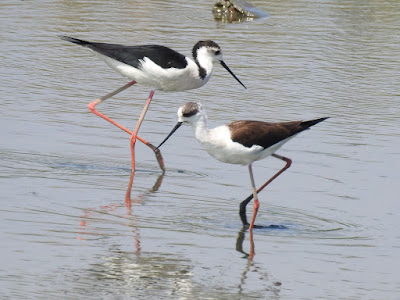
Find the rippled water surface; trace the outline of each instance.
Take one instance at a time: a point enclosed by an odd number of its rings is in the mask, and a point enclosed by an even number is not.
[[[0,93],[0,217],[1,258],[0,271],[0,298],[9,299],[385,299],[400,299],[400,239],[399,228],[400,202],[400,92],[400,5],[400,1],[251,1],[253,5],[267,13],[269,17],[251,22],[230,24],[215,22],[212,13],[213,1],[4,1],[0,2]],[[288,143],[278,152],[293,159],[293,166],[260,194],[261,205],[257,221],[261,225],[281,225],[276,228],[255,229],[253,233],[255,256],[249,257],[251,241],[248,231],[242,231],[237,205],[252,192],[246,167],[218,163],[202,150],[189,127],[182,128],[162,149],[167,171],[162,175],[152,152],[141,144],[137,145],[137,173],[130,179],[129,136],[88,111],[89,102],[123,85],[127,81],[85,49],[58,39],[61,34],[97,41],[127,44],[161,43],[189,56],[195,41],[211,38],[222,46],[225,61],[249,89],[245,90],[222,68],[217,66],[209,83],[200,89],[175,93],[157,92],[139,134],[156,145],[175,124],[177,108],[187,101],[201,101],[207,109],[210,127],[241,118],[276,121],[331,117]],[[100,110],[129,128],[133,127],[150,90],[138,84],[100,105]],[[260,185],[282,167],[282,162],[272,157],[254,164],[256,183]]]

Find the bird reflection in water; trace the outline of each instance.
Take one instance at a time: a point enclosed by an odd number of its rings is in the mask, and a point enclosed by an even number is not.
[[[126,219],[130,222],[124,225],[132,229],[135,247],[134,252],[136,255],[140,255],[141,248],[140,243],[140,233],[138,228],[136,224],[136,217],[131,215],[133,211],[132,204],[140,204],[146,199],[148,195],[157,191],[160,187],[164,176],[164,172],[161,173],[157,178],[155,183],[152,188],[145,192],[140,194],[132,199],[131,192],[133,184],[134,178],[135,173],[131,172],[127,190],[126,191],[125,198],[126,216],[118,216]],[[95,219],[95,215],[96,213],[100,214],[111,215],[113,211],[118,210],[122,206],[118,203],[110,203],[109,205],[101,206],[100,205],[100,209],[84,209],[81,218],[77,239],[82,240],[87,239],[83,236],[98,234],[93,232],[89,232],[89,222],[91,219]]]
[[[243,249],[243,244],[245,237],[245,231],[248,229],[244,227],[239,231],[238,236],[236,242],[236,251],[240,252],[240,253],[244,254],[243,258],[248,258],[250,262],[253,260],[255,253],[254,242],[253,237],[253,233],[250,229],[249,232],[249,238],[250,246],[249,253],[246,253]]]
[[[240,278],[240,282],[238,286],[239,290],[239,295],[245,295],[244,288],[245,285],[250,273],[257,273],[263,281],[267,280],[268,281],[265,285],[265,289],[272,293],[268,299],[280,299],[279,294],[280,290],[279,287],[283,284],[278,281],[271,280],[269,275],[261,270],[259,266],[257,266],[253,260],[255,255],[255,245],[253,237],[253,231],[249,230],[249,236],[250,248],[248,253],[243,250],[243,243],[245,239],[245,233],[248,228],[243,227],[239,232],[236,242],[236,251],[244,254],[243,258],[247,258],[247,262],[243,271]]]
[[[160,187],[162,183],[162,181],[164,177],[165,172],[163,171],[158,177],[153,187],[146,192],[141,194],[136,198],[132,199],[131,196],[131,192],[133,184],[134,174],[135,173],[131,173],[129,182],[125,197],[125,205],[127,209],[127,214],[131,216],[132,208],[132,202],[135,203],[141,203],[144,198],[148,195],[157,191]]]

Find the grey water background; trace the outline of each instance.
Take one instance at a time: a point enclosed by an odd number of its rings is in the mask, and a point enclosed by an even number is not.
[[[0,299],[13,299],[267,299],[400,299],[400,235],[399,231],[400,141],[399,65],[400,61],[400,1],[251,1],[253,5],[270,14],[268,18],[236,24],[217,23],[211,14],[213,1],[5,1],[0,2],[0,202]],[[142,144],[137,145],[137,172],[133,180],[131,199],[125,200],[130,177],[129,136],[88,111],[89,102],[123,85],[127,81],[85,49],[57,39],[60,33],[90,40],[134,45],[153,43],[166,45],[187,55],[197,40],[212,39],[222,47],[225,61],[249,89],[245,91],[222,67],[216,66],[210,82],[200,89],[176,93],[157,92],[139,134],[154,144],[159,143],[176,122],[176,109],[187,101],[201,101],[207,110],[211,127],[241,119],[284,121],[330,116],[328,120],[303,133],[284,146],[279,153],[293,159],[293,166],[260,194],[261,205],[257,221],[261,225],[284,225],[287,229],[254,229],[255,256],[251,261],[247,255],[250,246],[248,232],[242,232],[237,206],[251,191],[247,168],[216,162],[201,149],[189,127],[182,128],[162,149],[167,171],[163,177],[152,152]],[[150,90],[145,87],[136,85],[98,106],[99,110],[132,129]],[[254,164],[256,184],[261,185],[283,165],[272,157]]]

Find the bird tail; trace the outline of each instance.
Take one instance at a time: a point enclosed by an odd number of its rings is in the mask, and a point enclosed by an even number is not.
[[[307,121],[303,121],[301,124],[303,128],[303,130],[307,129],[327,119],[329,119],[329,117],[323,117],[325,118],[321,118]]]
[[[82,46],[86,46],[90,44],[91,43],[83,40],[82,40],[66,36],[60,35],[62,36],[58,36],[62,39],[66,41],[68,41]]]

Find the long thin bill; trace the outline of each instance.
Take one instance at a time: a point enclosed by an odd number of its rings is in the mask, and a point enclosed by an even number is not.
[[[246,87],[236,76],[229,68],[225,63],[224,61],[220,60],[221,65],[237,80],[245,89],[247,89]]]
[[[169,138],[183,123],[184,122],[178,122],[172,130],[165,139],[161,142],[159,146],[157,146],[155,150],[158,150]]]

